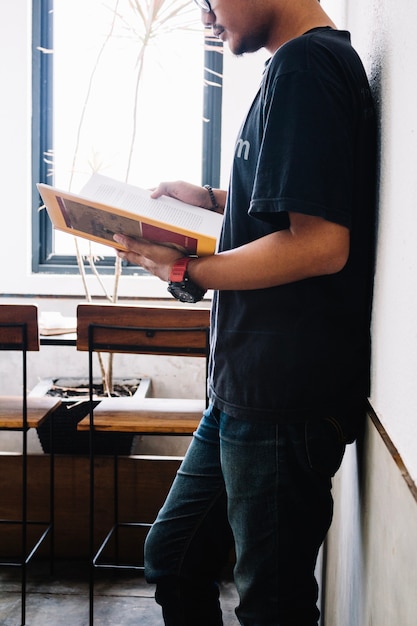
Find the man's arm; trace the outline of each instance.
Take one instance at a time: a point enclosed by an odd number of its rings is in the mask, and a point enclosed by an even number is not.
[[[192,280],[202,287],[223,290],[242,290],[266,288],[293,282],[316,276],[337,273],[345,266],[349,255],[349,232],[347,228],[321,218],[293,213],[290,216],[290,228],[273,233],[240,247],[215,256],[191,261],[188,267],[188,272]]]
[[[243,290],[267,288],[317,276],[336,273],[343,269],[349,255],[349,230],[345,227],[321,218],[297,213],[290,213],[290,228],[273,233],[235,249],[210,256],[190,260],[187,270],[190,278],[203,289],[229,290]],[[140,242],[117,235],[118,240],[130,249],[127,253],[118,253],[121,257],[141,266],[163,280],[168,282],[171,266],[181,255],[175,250],[159,245]]]

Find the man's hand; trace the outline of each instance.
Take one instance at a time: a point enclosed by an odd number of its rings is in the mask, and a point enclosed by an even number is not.
[[[210,206],[207,191],[203,187],[191,184],[184,181],[174,181],[172,182],[163,182],[159,184],[157,188],[152,191],[151,197],[155,199],[163,195],[175,198],[186,203],[203,208],[209,208]]]
[[[206,209],[212,210],[212,202],[206,188],[200,186],[191,184],[184,181],[174,181],[172,182],[163,182],[159,184],[157,188],[152,191],[151,197],[155,199],[163,195],[175,198],[183,202]],[[218,212],[223,213],[226,199],[226,192],[222,190],[216,189],[214,190],[216,201],[219,207]]]
[[[113,239],[128,249],[125,251],[116,250],[119,257],[142,267],[164,281],[168,281],[172,265],[175,261],[183,256],[177,249],[167,246],[152,243],[127,237],[122,235],[116,234]]]

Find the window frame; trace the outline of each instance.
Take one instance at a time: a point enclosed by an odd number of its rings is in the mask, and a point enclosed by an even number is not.
[[[53,184],[53,178],[49,171],[48,154],[52,154],[53,144],[53,0],[33,0],[32,7],[32,208],[32,273],[75,274],[79,272],[75,255],[59,255],[53,251],[53,228],[45,210],[39,210],[42,205],[36,186],[38,182]],[[204,72],[202,166],[201,183],[219,187],[220,183],[221,122],[223,73],[223,44],[206,32],[205,37]],[[95,263],[100,274],[112,274],[114,270],[114,257],[108,255]],[[124,262],[123,275],[146,273]],[[90,273],[90,269],[86,266],[86,272]]]

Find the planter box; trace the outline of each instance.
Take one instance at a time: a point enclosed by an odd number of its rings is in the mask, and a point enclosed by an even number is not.
[[[59,454],[68,454],[89,455],[89,432],[78,432],[77,427],[78,422],[88,415],[90,410],[90,404],[88,390],[88,382],[80,379],[44,379],[30,392],[30,396],[58,395],[51,389],[56,386],[79,389],[86,387],[86,393],[78,392],[76,396],[62,397],[62,403],[41,426],[36,429],[42,449],[45,453],[49,453],[51,449],[50,432],[50,419],[53,419],[54,453]],[[94,444],[96,455],[130,455],[133,446],[135,435],[130,433],[100,433],[95,433]],[[120,385],[129,386],[133,385],[138,387],[133,395],[147,397],[150,387],[150,378],[116,381]],[[93,396],[93,404],[95,408],[100,402],[99,396]]]

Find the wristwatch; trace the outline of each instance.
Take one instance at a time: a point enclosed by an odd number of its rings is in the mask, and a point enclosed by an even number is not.
[[[193,303],[201,301],[207,291],[194,283],[190,278],[187,271],[188,264],[193,257],[187,256],[188,257],[183,257],[175,261],[171,269],[167,290],[175,298],[182,302]]]

